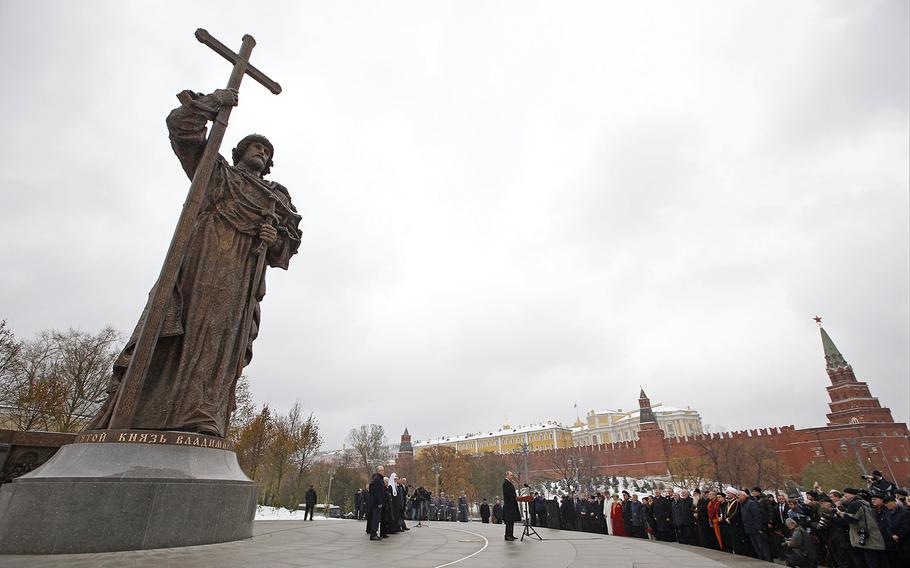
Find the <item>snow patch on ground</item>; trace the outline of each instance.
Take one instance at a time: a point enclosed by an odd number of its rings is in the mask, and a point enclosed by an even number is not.
[[[304,509],[293,511],[285,508],[281,508],[262,506],[258,506],[255,515],[255,520],[303,520],[304,516]],[[342,519],[326,518],[323,513],[317,512],[312,518],[317,521],[337,521]]]

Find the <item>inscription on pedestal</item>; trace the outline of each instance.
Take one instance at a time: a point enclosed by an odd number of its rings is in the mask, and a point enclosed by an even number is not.
[[[118,443],[141,444],[159,444],[197,447],[233,451],[234,447],[232,442],[226,439],[213,436],[192,433],[163,431],[133,430],[100,430],[83,432],[77,436],[76,443]]]

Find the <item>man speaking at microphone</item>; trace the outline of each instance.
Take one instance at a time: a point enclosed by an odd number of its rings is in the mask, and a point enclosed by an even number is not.
[[[520,520],[520,514],[517,499],[516,489],[513,481],[514,475],[512,471],[506,471],[505,478],[503,484],[503,520],[505,524],[505,541],[515,541],[516,539],[513,534],[514,526],[515,522]]]

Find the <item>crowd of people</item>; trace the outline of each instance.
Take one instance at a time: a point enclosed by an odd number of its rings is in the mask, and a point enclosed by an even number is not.
[[[779,559],[790,566],[805,567],[823,566],[841,568],[910,568],[910,512],[907,508],[907,491],[898,488],[876,471],[868,479],[868,488],[860,489],[851,487],[823,492],[819,488],[800,494],[785,495],[755,487],[748,489],[729,487],[722,491],[711,489],[687,491],[659,490],[643,497],[626,491],[610,496],[602,494],[545,498],[536,493],[529,511],[529,523],[555,528],[648,539],[705,547],[769,561]]]
[[[817,487],[804,493],[787,494],[754,488],[674,490],[654,490],[652,495],[640,495],[626,491],[612,495],[601,493],[545,497],[535,492],[525,508],[528,524],[535,526],[646,539],[704,547],[739,555],[745,555],[771,562],[777,559],[795,567],[868,568],[910,568],[910,512],[907,508],[907,491],[899,488],[876,471],[867,478],[867,487],[825,491]],[[411,492],[406,479],[398,479],[394,473],[386,478],[380,465],[367,490],[358,490],[354,500],[356,519],[366,519],[371,540],[380,540],[403,530],[409,530],[404,520],[469,521],[469,503],[464,491],[456,499],[444,494],[434,496],[422,486]],[[513,524],[522,520],[512,473],[506,472],[502,499],[495,497],[492,505],[483,497],[478,507],[481,523],[505,524],[505,540],[514,540]]]
[[[392,473],[386,478],[383,466],[378,466],[366,491],[359,490],[355,495],[355,514],[357,519],[366,521],[366,533],[370,535],[370,541],[379,541],[399,532],[411,530],[406,525],[406,512],[408,501],[408,487],[406,478],[399,479],[396,473]]]

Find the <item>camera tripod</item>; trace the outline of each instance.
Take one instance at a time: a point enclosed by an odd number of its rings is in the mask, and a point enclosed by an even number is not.
[[[542,540],[542,538],[533,527],[529,524],[530,518],[529,514],[529,510],[530,502],[524,502],[524,512],[523,531],[519,541],[523,541],[526,535],[530,539],[532,536],[537,538],[538,540]]]
[[[417,522],[414,526],[414,528],[421,528],[429,526],[422,524],[422,520],[423,512],[425,504],[425,501],[420,501],[417,510]],[[429,520],[429,512],[427,506],[427,515]]]

